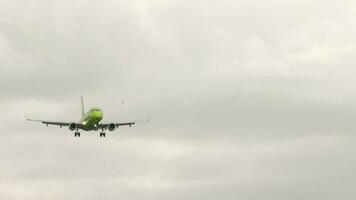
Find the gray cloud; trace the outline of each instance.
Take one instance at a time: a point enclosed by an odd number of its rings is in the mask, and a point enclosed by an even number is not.
[[[6,199],[216,199],[334,199],[355,197],[352,187],[356,180],[352,170],[355,164],[353,141],[355,105],[354,76],[354,48],[356,27],[354,22],[356,5],[353,1],[285,1],[273,0],[263,4],[257,1],[159,1],[60,1],[44,1],[28,2],[2,0],[0,4],[0,82],[2,115],[0,153],[0,197]],[[123,128],[103,140],[95,134],[83,135],[80,140],[74,139],[70,130],[27,123],[24,119],[28,116],[52,120],[78,120],[80,113],[79,98],[85,95],[87,107],[98,106],[105,110],[105,121],[152,118],[151,123],[141,123],[133,128]]]

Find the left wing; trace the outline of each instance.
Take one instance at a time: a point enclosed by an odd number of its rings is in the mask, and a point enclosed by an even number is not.
[[[148,119],[143,121],[141,120],[142,121],[138,120],[140,121],[134,120],[129,122],[119,123],[102,123],[98,124],[98,129],[108,129],[112,131],[113,130],[116,128],[119,128],[121,126],[127,126],[132,127],[130,126],[137,124],[135,123],[148,122],[150,121],[150,117],[148,117]]]
[[[128,126],[130,127],[136,123],[137,122],[127,122],[125,123],[103,123],[98,125],[98,128],[101,129],[107,129],[110,127],[108,126],[114,125],[116,129],[117,128],[121,126]]]

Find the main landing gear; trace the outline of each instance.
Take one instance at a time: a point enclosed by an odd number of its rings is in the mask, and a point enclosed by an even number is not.
[[[75,134],[74,132],[74,136],[76,137],[80,137],[80,133],[77,127]]]
[[[100,137],[106,137],[106,133],[104,132],[104,128],[102,128],[102,132],[100,132]]]

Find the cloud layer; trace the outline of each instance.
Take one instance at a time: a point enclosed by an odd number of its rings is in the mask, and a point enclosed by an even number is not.
[[[356,5],[353,1],[288,1],[274,0],[264,3],[255,0],[189,1],[136,0],[130,1],[44,1],[29,2],[2,0],[0,4],[0,82],[2,115],[0,151],[0,197],[4,199],[246,199],[353,199],[356,195],[353,189],[356,179],[353,169],[356,164],[353,141],[355,105],[354,50],[356,26],[354,22]],[[27,123],[24,119],[29,116],[51,120],[78,120],[80,114],[79,99],[81,95],[85,96],[87,107],[99,105],[105,112],[104,121],[121,121],[151,117],[151,122],[139,124],[132,128],[123,128],[102,141],[96,133],[85,134],[78,141],[69,130]]]

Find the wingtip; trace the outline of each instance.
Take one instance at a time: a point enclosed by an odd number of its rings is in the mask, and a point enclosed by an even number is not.
[[[39,121],[39,120],[27,118],[27,121],[36,122],[34,121]]]

